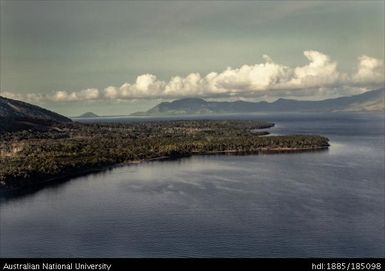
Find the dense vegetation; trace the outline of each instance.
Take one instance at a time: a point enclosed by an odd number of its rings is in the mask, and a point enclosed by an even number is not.
[[[257,153],[263,151],[295,151],[328,148],[328,139],[322,136],[302,135],[280,136],[262,136],[268,132],[255,130],[274,126],[270,123],[253,121],[202,121],[178,121],[148,122],[125,124],[88,124],[72,123],[55,125],[48,131],[23,131],[0,134],[0,189],[17,188],[43,181],[55,177],[61,177],[71,174],[98,169],[105,166],[111,166],[116,164],[168,157],[179,157],[200,154],[228,152],[237,153]]]

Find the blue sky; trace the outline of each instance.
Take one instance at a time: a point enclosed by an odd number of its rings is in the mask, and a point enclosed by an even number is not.
[[[304,99],[319,99],[359,93],[383,85],[384,33],[384,1],[183,1],[1,1],[1,83],[0,87],[1,95],[30,101],[67,115],[76,115],[88,110],[101,114],[126,114],[147,108],[161,101],[185,97],[201,97],[214,100],[273,100],[280,97]]]

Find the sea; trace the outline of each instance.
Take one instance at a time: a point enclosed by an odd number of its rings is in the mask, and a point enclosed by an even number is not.
[[[271,121],[275,123],[270,136],[294,134],[320,134],[330,138],[330,148],[326,151],[302,153],[247,155],[204,155],[172,160],[146,162],[141,164],[118,167],[101,172],[71,179],[65,182],[45,187],[22,195],[0,198],[0,257],[247,257],[384,257],[385,192],[384,187],[384,113],[272,113],[268,114],[245,114],[202,116],[156,117],[111,117],[91,119],[76,119],[81,122],[123,122],[186,119],[251,119]]]

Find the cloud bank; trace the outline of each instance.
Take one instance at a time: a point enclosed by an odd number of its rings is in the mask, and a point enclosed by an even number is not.
[[[119,87],[109,86],[102,90],[91,88],[78,91],[68,91],[62,90],[46,95],[28,94],[26,98],[30,100],[39,100],[44,99],[59,102],[96,100],[107,99],[132,99],[176,98],[197,96],[202,97],[254,97],[261,92],[276,91],[287,91],[294,92],[298,90],[317,89],[322,90],[343,87],[368,87],[384,85],[384,64],[382,60],[363,55],[359,57],[356,69],[350,74],[343,73],[338,70],[338,63],[325,54],[314,50],[304,51],[304,55],[308,61],[306,65],[295,67],[291,67],[276,63],[267,55],[263,55],[264,63],[249,65],[243,65],[237,69],[229,67],[220,73],[212,72],[203,76],[198,73],[192,73],[184,77],[174,76],[168,81],[159,80],[154,74],[144,74],[137,77],[135,81],[131,83],[127,82]],[[2,95],[17,98],[17,95],[7,92],[2,92]]]

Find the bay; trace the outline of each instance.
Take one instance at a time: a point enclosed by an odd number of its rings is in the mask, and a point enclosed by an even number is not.
[[[47,187],[22,197],[2,199],[0,203],[0,257],[226,257],[384,257],[384,115],[373,113],[316,113],[310,114],[259,114],[212,116],[186,116],[182,119],[262,119],[275,122],[276,126],[269,130],[274,134],[320,134],[329,137],[331,145],[328,151],[290,154],[271,154],[242,156],[226,155],[194,156],[177,160],[159,161],[127,166],[72,179],[59,185]],[[141,117],[102,118],[102,120],[123,122],[177,119],[182,117],[145,118]],[[100,119],[80,121],[102,121]]]

